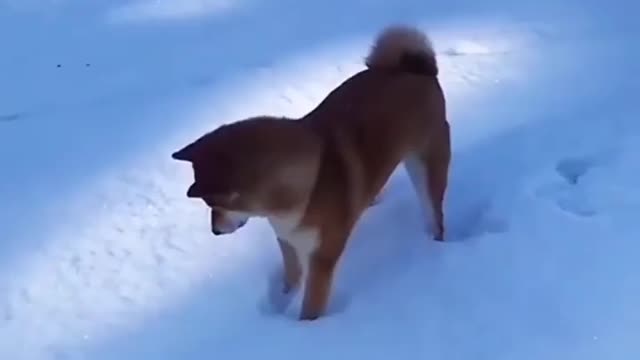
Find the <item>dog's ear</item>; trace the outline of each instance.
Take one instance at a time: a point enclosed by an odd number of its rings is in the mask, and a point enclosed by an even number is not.
[[[190,198],[201,198],[207,195],[205,190],[201,183],[197,182],[195,182],[188,188],[187,193],[187,197]]]
[[[172,153],[171,157],[176,160],[193,162],[195,159],[197,150],[196,146],[197,144],[198,143],[194,142],[173,153]]]

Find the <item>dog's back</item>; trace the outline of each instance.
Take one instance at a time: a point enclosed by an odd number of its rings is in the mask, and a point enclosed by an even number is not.
[[[344,193],[333,197],[343,202],[344,216],[349,217],[349,212],[359,214],[372,200],[382,187],[398,164],[414,154],[416,158],[426,157],[432,144],[441,143],[445,126],[448,138],[445,109],[445,99],[437,77],[438,69],[433,49],[427,38],[422,33],[410,28],[394,27],[388,29],[379,36],[366,60],[367,68],[348,79],[333,91],[312,111],[302,119],[316,131],[321,133],[332,153],[317,184],[319,195],[324,193],[322,186],[333,188],[332,193]],[[319,206],[318,211],[325,212]],[[326,204],[333,208],[334,204]]]
[[[298,259],[306,259],[308,274],[301,319],[314,319],[325,311],[334,270],[353,228],[366,207],[371,203],[400,161],[405,164],[423,209],[432,208],[432,228],[435,240],[444,240],[443,200],[448,178],[448,169],[451,154],[449,128],[446,118],[444,95],[437,78],[438,68],[433,48],[424,34],[412,28],[391,27],[380,34],[366,60],[367,69],[351,77],[333,91],[312,111],[302,119],[302,124],[318,134],[322,149],[315,184],[308,200],[305,212],[297,226],[298,232],[284,232],[282,238],[283,250],[288,274],[297,274],[297,266],[288,254],[296,253]]]

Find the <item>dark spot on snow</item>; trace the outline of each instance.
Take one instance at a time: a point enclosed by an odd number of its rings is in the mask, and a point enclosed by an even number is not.
[[[31,296],[28,290],[24,288],[22,288],[19,293],[20,293],[20,297],[23,302],[29,304],[31,303]]]
[[[561,210],[566,213],[575,216],[583,218],[593,217],[598,215],[598,211],[589,197],[578,184],[583,177],[596,165],[597,161],[595,157],[586,157],[579,158],[565,158],[557,162],[555,169],[557,173],[565,182],[554,181],[540,187],[536,192],[538,196],[551,201]]]
[[[556,166],[556,170],[559,175],[565,179],[567,183],[574,185],[578,183],[581,177],[583,177],[594,165],[593,159],[589,158],[567,158],[559,161]]]
[[[23,114],[21,113],[10,113],[8,114],[0,115],[0,122],[7,122],[14,121],[18,120],[23,117]]]
[[[453,48],[449,48],[442,52],[444,55],[452,57],[457,56],[461,56],[466,55],[466,54],[458,50]]]

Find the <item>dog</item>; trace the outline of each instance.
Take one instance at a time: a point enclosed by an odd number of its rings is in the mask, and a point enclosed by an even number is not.
[[[353,228],[364,211],[376,201],[378,194],[399,164],[404,164],[423,209],[431,209],[430,220],[434,240],[443,241],[445,233],[443,207],[451,158],[450,126],[447,120],[445,96],[438,79],[438,66],[434,50],[426,34],[411,26],[395,25],[383,29],[377,36],[364,62],[366,68],[350,77],[332,91],[310,112],[298,119],[272,116],[256,116],[225,124],[205,134],[172,154],[173,159],[191,163],[195,179],[186,192],[187,197],[199,199],[210,207],[212,232],[217,235],[232,233],[241,227],[253,216],[265,217],[275,231],[283,260],[283,293],[288,294],[304,285],[303,300],[299,320],[314,320],[325,315],[336,267]]]

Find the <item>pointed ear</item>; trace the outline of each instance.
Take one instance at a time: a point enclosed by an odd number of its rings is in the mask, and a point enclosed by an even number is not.
[[[205,196],[206,192],[201,183],[195,182],[188,188],[187,193],[187,197],[190,198],[201,198]]]
[[[193,162],[195,158],[196,152],[196,143],[194,142],[173,153],[172,153],[171,157],[176,160]]]

